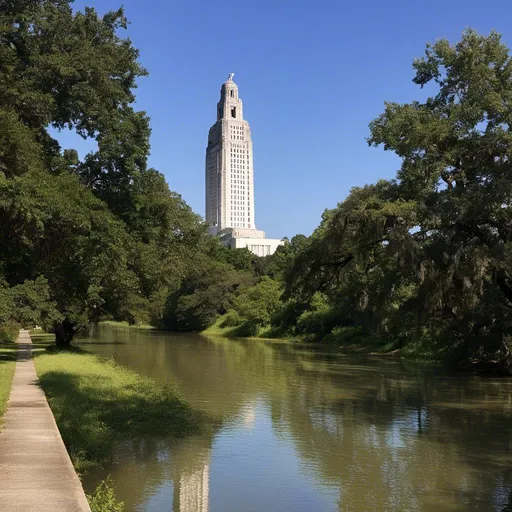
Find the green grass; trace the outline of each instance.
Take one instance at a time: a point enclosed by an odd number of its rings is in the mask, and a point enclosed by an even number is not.
[[[223,317],[219,317],[214,324],[209,327],[202,332],[203,334],[230,337],[244,337],[239,334],[240,326],[223,326]]]
[[[76,350],[74,351],[57,351],[37,355],[34,360],[37,373],[54,415],[58,426],[76,469],[80,472],[99,467],[111,458],[115,440],[150,436],[171,435],[179,437],[198,431],[199,425],[197,415],[170,389],[119,365],[110,360]]]
[[[4,414],[9,396],[11,387],[12,379],[14,373],[17,347],[11,344],[0,344],[0,417]]]
[[[225,320],[225,316],[220,316],[213,325],[201,332],[204,334],[215,336],[221,336],[233,338],[261,339],[272,339],[278,341],[299,341],[294,338],[283,338],[281,333],[270,327],[260,328],[256,334],[250,332],[250,328],[245,324],[243,323],[239,325],[226,325]]]

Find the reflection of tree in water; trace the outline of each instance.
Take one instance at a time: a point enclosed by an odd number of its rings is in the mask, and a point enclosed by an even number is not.
[[[307,460],[321,475],[321,481],[336,484],[340,487],[339,510],[458,510],[462,505],[467,510],[491,511],[490,504],[495,503],[499,511],[507,500],[499,488],[512,489],[510,433],[505,419],[510,413],[509,401],[511,385],[504,381],[492,381],[468,378],[441,378],[419,366],[406,367],[395,362],[365,360],[360,366],[354,359],[345,364],[328,354],[294,350],[288,345],[268,345],[256,343],[247,345],[243,371],[255,361],[258,368],[266,367],[279,376],[277,385],[271,375],[259,375],[259,382],[267,382],[266,393],[270,398],[274,427],[285,435],[291,434],[303,461]],[[274,364],[261,365],[255,350],[268,354]],[[287,371],[285,366],[292,366],[294,371]]]
[[[346,360],[331,352],[277,344],[137,333],[133,344],[105,347],[118,361],[152,377],[171,381],[190,404],[222,422],[236,416],[247,402],[263,396],[271,411],[273,427],[277,435],[293,440],[301,459],[301,466],[309,478],[339,488],[339,511],[363,511],[370,510],[445,511],[458,510],[511,512],[512,460],[508,424],[511,408],[509,401],[511,385],[506,382],[463,378],[442,378],[424,367],[382,360]],[[150,480],[161,482],[171,479],[174,483],[174,506],[186,507],[173,510],[206,510],[208,503],[208,464],[211,439],[200,449],[185,439],[168,448],[169,459],[160,458]],[[137,501],[151,493],[151,484],[142,482]],[[159,460],[156,452],[150,459]]]

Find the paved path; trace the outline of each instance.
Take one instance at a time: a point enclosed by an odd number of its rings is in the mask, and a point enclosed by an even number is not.
[[[0,512],[91,512],[80,481],[73,467],[42,389],[38,386],[36,372],[31,356],[32,341],[27,331],[22,330],[17,341],[20,345],[17,355],[17,362],[7,411],[4,417],[4,424],[0,434]]]

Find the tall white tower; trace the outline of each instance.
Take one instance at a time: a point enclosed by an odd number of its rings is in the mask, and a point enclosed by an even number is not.
[[[210,227],[211,235],[220,234],[220,242],[233,248],[247,248],[257,256],[271,255],[283,242],[278,239],[266,239],[264,232],[256,229],[255,222],[253,159],[253,151],[250,126],[243,118],[243,105],[238,93],[238,88],[233,79],[234,74],[230,73],[228,79],[221,87],[221,96],[217,106],[217,121],[209,130],[206,158],[205,186],[206,194],[206,209],[205,218]]]
[[[212,233],[215,234],[228,228],[255,229],[253,162],[253,153],[250,127],[243,117],[243,105],[238,93],[238,88],[233,79],[233,72],[221,88],[221,96],[217,106],[217,122],[210,128],[206,153],[206,221],[210,224]]]

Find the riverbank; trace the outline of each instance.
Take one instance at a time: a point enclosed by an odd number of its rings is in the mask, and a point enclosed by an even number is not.
[[[169,435],[179,437],[198,431],[199,423],[191,408],[170,389],[140,375],[109,360],[74,349],[75,351],[48,352],[37,356],[34,360],[38,376],[76,470],[82,472],[98,467],[111,458],[116,440],[148,436]]]
[[[220,336],[230,338],[261,340],[267,340],[275,342],[309,344],[318,345],[328,345],[332,347],[336,347],[345,352],[376,355],[401,355],[396,343],[383,342],[377,339],[366,336],[358,336],[344,337],[336,334],[330,335],[323,340],[315,340],[310,337],[286,337],[271,328],[261,328],[256,335],[247,335],[247,328],[243,325],[226,325],[225,321],[225,317],[219,317],[213,325],[200,333],[211,336]],[[407,354],[411,356],[418,351],[412,350]]]

